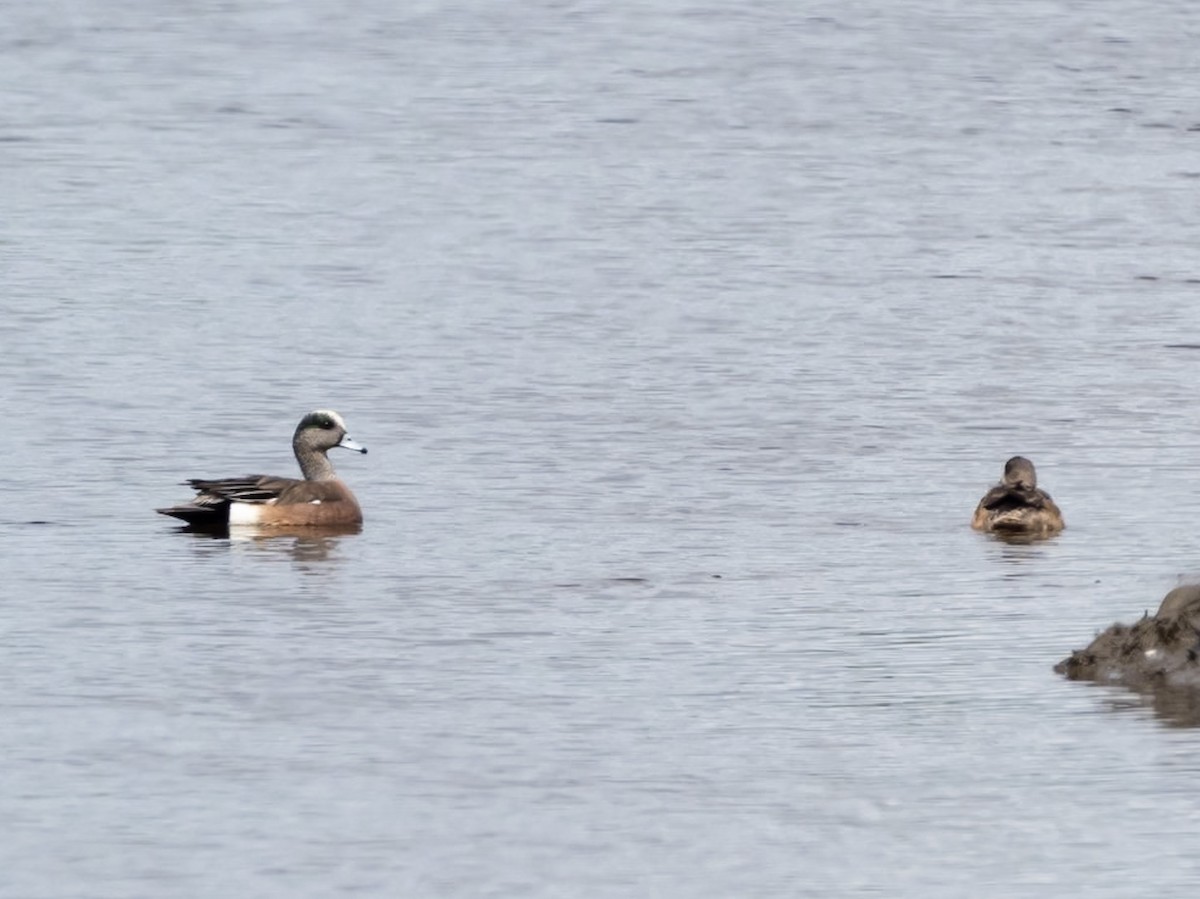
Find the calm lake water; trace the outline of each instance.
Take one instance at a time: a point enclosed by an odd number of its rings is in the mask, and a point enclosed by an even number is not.
[[[0,12],[0,391],[8,416],[3,474],[0,705],[0,895],[25,899],[169,896],[665,897],[1191,895],[1195,889],[1200,731],[1134,693],[1064,682],[1051,666],[1114,620],[1133,620],[1200,567],[1200,350],[1200,55],[1200,7],[1180,1],[978,3],[414,2],[84,3],[64,7],[7,3]],[[289,437],[301,414],[336,408],[371,454],[333,456],[367,514],[359,536],[197,539],[151,511],[186,497],[183,478],[294,472]],[[1031,456],[1070,526],[1052,542],[1010,547],[966,527],[975,502],[1015,452]]]

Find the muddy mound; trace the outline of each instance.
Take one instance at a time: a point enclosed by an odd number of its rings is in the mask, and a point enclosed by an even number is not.
[[[1200,687],[1200,584],[1179,587],[1167,593],[1154,617],[1147,615],[1133,625],[1115,624],[1097,636],[1086,649],[1075,651],[1055,667],[1056,671],[1071,679],[1122,683],[1135,688],[1172,687]]]

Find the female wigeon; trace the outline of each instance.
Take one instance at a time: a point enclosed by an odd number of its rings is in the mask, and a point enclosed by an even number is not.
[[[1020,455],[1007,460],[1002,481],[987,492],[976,507],[971,525],[974,529],[1011,535],[1048,536],[1062,530],[1065,526],[1061,511],[1047,492],[1037,487],[1036,471],[1032,462]]]

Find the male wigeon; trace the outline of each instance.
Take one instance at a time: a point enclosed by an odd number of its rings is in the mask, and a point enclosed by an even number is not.
[[[974,529],[1011,535],[1048,536],[1062,530],[1065,526],[1061,511],[1047,492],[1037,487],[1036,471],[1032,462],[1020,455],[1007,460],[1002,481],[987,492],[976,507],[971,525]]]
[[[178,518],[197,528],[218,529],[240,525],[264,527],[343,527],[361,525],[362,513],[354,494],[336,475],[326,453],[335,446],[366,454],[367,450],[349,437],[343,420],[338,413],[328,410],[317,410],[307,414],[298,424],[293,437],[293,449],[304,479],[257,475],[213,480],[193,479],[186,481],[198,494],[189,502],[155,511]]]

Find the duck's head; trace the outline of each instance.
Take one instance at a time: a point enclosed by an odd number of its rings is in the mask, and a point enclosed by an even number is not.
[[[1036,488],[1037,484],[1036,472],[1033,463],[1025,457],[1019,456],[1014,456],[1007,461],[1005,465],[1003,483],[1008,486],[1015,487],[1023,487],[1029,489]]]
[[[314,451],[322,453],[334,447],[341,447],[365,454],[368,450],[356,442],[348,435],[344,420],[338,413],[331,410],[316,410],[307,414],[299,423],[293,436],[293,446],[297,454]]]

